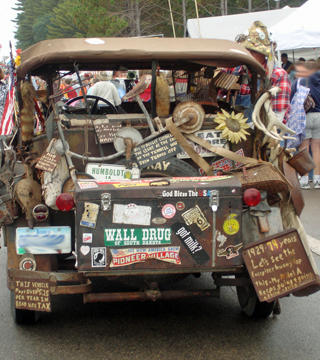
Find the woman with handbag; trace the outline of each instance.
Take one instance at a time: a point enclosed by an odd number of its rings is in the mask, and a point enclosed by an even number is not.
[[[315,62],[311,63],[306,62],[304,65],[308,71],[313,72],[309,77],[303,78],[298,78],[292,85],[291,101],[293,102],[292,107],[295,103],[293,98],[297,99],[296,93],[303,94],[304,96],[304,111],[306,112],[305,123],[305,129],[302,131],[300,139],[301,143],[296,145],[300,151],[307,147],[308,151],[311,145],[312,156],[316,166],[314,170],[313,181],[315,189],[320,189],[320,68],[319,64]],[[302,189],[310,189],[308,174],[300,178],[300,185]],[[299,120],[303,119],[303,115],[300,108]],[[309,92],[305,89],[300,88],[303,87],[309,89]]]

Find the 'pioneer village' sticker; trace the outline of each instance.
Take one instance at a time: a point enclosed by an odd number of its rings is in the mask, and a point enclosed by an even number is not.
[[[235,245],[230,245],[223,249],[218,250],[217,255],[219,257],[226,257],[227,260],[229,260],[240,255],[239,252],[239,251],[243,246],[242,242],[241,244]]]
[[[151,206],[140,206],[132,203],[126,205],[118,204],[114,204],[113,213],[113,223],[118,224],[124,224],[139,225],[150,226],[151,218]]]
[[[86,202],[84,204],[84,211],[79,225],[92,228],[95,228],[100,206],[97,204]]]
[[[210,257],[202,247],[198,241],[191,232],[189,228],[185,225],[181,223],[176,223],[172,225],[172,229],[176,235],[182,243],[186,248],[194,260],[198,265],[202,265],[207,262],[210,258]]]
[[[182,216],[187,226],[188,225],[192,225],[193,223],[197,225],[200,229],[202,231],[206,230],[210,225],[207,220],[205,216],[202,212],[198,205],[194,206],[196,207],[190,209],[182,214]]]
[[[179,254],[180,246],[176,247],[172,247],[150,248],[140,248],[118,249],[110,249],[112,257],[110,267],[115,267],[131,265],[136,263],[143,262],[149,259],[154,259],[166,262],[177,265],[181,265],[181,260]]]
[[[92,267],[104,267],[107,265],[106,248],[104,247],[92,247],[91,250],[91,259]]]

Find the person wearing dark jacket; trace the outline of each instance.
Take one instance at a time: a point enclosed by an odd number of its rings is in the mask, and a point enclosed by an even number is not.
[[[306,127],[305,132],[306,134],[304,139],[300,145],[299,150],[306,148],[310,149],[309,148],[311,143],[312,156],[316,166],[314,172],[313,181],[315,189],[320,189],[320,71],[318,70],[311,75],[307,78],[300,79],[300,85],[308,87],[310,90],[310,94],[315,103],[315,107],[308,112],[306,116]],[[310,186],[308,182],[308,175],[304,175],[300,180],[300,184],[302,189],[310,189]],[[292,99],[297,89],[297,81],[296,79],[292,85],[291,99]]]

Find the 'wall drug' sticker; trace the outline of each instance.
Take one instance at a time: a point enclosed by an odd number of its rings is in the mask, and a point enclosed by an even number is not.
[[[207,262],[210,258],[210,257],[202,247],[198,241],[191,232],[190,230],[185,224],[181,223],[176,223],[172,225],[172,229],[176,235],[188,251],[198,265],[202,265]]]

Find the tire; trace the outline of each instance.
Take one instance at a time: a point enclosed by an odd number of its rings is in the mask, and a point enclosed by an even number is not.
[[[266,318],[271,315],[275,307],[276,301],[269,302],[260,302],[257,296],[253,286],[237,286],[237,294],[239,303],[243,312],[250,317],[262,318]]]
[[[141,170],[141,177],[185,177],[200,176],[196,169],[195,169],[190,165],[182,160],[178,159],[174,157],[172,157],[165,160],[160,161],[157,163]],[[127,159],[122,159],[115,164],[117,165],[124,165],[126,160]]]
[[[42,312],[34,311],[30,310],[16,309],[15,304],[15,299],[14,292],[10,290],[10,301],[11,311],[12,317],[16,324],[19,325],[33,325],[40,319],[41,313]]]

